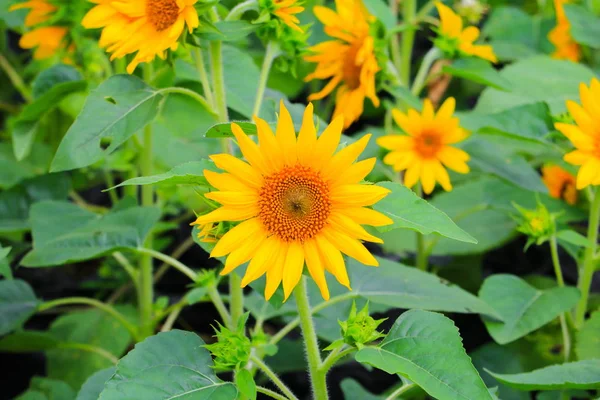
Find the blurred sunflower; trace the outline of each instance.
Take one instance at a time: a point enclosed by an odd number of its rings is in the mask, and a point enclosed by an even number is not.
[[[378,262],[363,245],[361,241],[382,243],[380,239],[368,233],[361,225],[383,226],[392,223],[389,218],[369,208],[388,194],[390,190],[374,185],[359,184],[375,165],[375,157],[354,163],[366,146],[371,135],[364,137],[334,154],[340,140],[343,122],[341,117],[336,118],[317,139],[311,103],[306,109],[298,138],[289,111],[280,103],[280,115],[275,135],[264,120],[256,117],[259,145],[255,144],[234,122],[230,125],[247,163],[225,153],[210,157],[225,174],[204,170],[205,177],[218,191],[207,193],[206,197],[220,203],[222,207],[198,218],[192,225],[201,225],[223,221],[243,221],[228,232],[219,240],[211,253],[212,257],[227,256],[222,275],[228,274],[240,265],[249,261],[242,283],[242,287],[266,274],[265,296],[269,300],[282,281],[286,300],[300,280],[305,264],[325,299],[330,299],[324,273],[327,269],[342,285],[351,288],[342,253],[354,258],[367,265],[377,266]]]
[[[286,25],[299,32],[305,32],[297,24],[301,21],[294,15],[304,11],[304,7],[300,6],[301,1],[297,0],[261,0],[261,3],[264,3],[264,7],[278,18]]]
[[[156,56],[165,59],[167,50],[175,50],[178,46],[178,40],[186,25],[190,33],[199,25],[199,18],[194,6],[197,0],[89,0],[98,4],[88,12],[82,21],[82,25],[86,28],[103,28],[99,43],[101,47],[106,47],[108,52],[112,53],[111,60],[136,52],[138,52],[127,68],[127,73],[132,73],[139,63],[152,61]]]
[[[376,108],[380,103],[376,94],[375,81],[375,75],[380,69],[374,51],[374,40],[369,31],[370,23],[375,20],[368,12],[360,0],[337,0],[336,4],[337,12],[325,7],[319,6],[314,7],[315,16],[324,24],[325,33],[335,39],[315,45],[309,48],[311,55],[305,56],[306,61],[318,63],[315,71],[307,76],[304,80],[309,81],[315,79],[330,79],[322,90],[309,96],[308,100],[317,100],[322,99],[328,95],[337,87],[336,102],[333,118],[344,115],[344,128],[346,128],[359,118],[363,111],[365,97],[369,98]]]
[[[576,183],[576,189],[580,190],[590,185],[600,185],[600,122],[599,118],[600,114],[600,82],[595,77],[588,88],[584,83],[580,84],[580,97],[582,105],[570,100],[566,102],[567,107],[570,114],[575,121],[575,125],[564,123],[555,123],[555,128],[566,136],[573,144],[577,149],[565,155],[564,160],[570,164],[580,166],[577,176]]]
[[[542,168],[542,179],[549,191],[550,196],[558,199],[562,199],[572,205],[576,204],[578,196],[576,186],[576,177],[561,167],[554,165],[547,165]]]
[[[407,170],[403,181],[407,187],[412,187],[420,180],[424,192],[428,194],[432,192],[437,181],[447,192],[452,189],[449,176],[444,166],[459,173],[469,173],[469,168],[466,163],[470,157],[465,151],[449,146],[465,139],[469,133],[459,126],[459,119],[452,116],[455,108],[455,98],[448,98],[435,115],[432,103],[429,99],[425,99],[422,114],[411,108],[406,114],[396,109],[392,110],[392,115],[396,123],[408,135],[389,135],[381,137],[376,141],[379,145],[391,151],[383,159],[384,163],[390,165],[397,171]]]
[[[579,46],[573,39],[570,33],[570,24],[564,10],[564,4],[569,3],[569,0],[554,0],[554,2],[556,13],[557,24],[548,34],[549,41],[554,45],[556,49],[552,56],[553,58],[570,60],[576,62],[580,60],[581,56],[581,51]]]
[[[435,5],[438,11],[440,19],[439,32],[440,38],[436,39],[436,46],[446,53],[453,53],[457,52],[464,55],[473,56],[487,60],[494,63],[498,61],[491,45],[477,45],[473,43],[479,38],[480,32],[478,28],[474,26],[469,26],[463,29],[463,23],[461,17],[450,8],[440,2],[436,2]]]
[[[67,45],[66,36],[68,32],[68,28],[59,26],[40,26],[24,34],[21,38],[19,42],[20,47],[26,49],[35,49],[33,55],[34,59],[45,59],[50,57],[62,50],[66,49]],[[13,5],[8,9],[12,11],[26,8],[30,9],[25,19],[25,27],[32,27],[43,24],[50,20],[57,9],[57,7],[45,0],[32,0]]]

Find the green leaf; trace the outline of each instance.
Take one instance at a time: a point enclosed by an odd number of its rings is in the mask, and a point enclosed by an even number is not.
[[[600,48],[600,19],[586,8],[580,5],[570,4],[565,4],[564,8],[570,27],[570,33],[576,42],[596,49]]]
[[[31,121],[17,120],[12,126],[12,134],[11,132],[14,153],[17,160],[22,160],[30,154],[38,129],[38,121],[36,120]]]
[[[497,274],[486,279],[479,293],[480,298],[496,310],[503,322],[491,320],[483,317],[486,328],[494,340],[500,344],[509,343],[538,329],[555,319],[562,313],[571,309],[577,302],[579,298],[579,291],[572,287],[558,287],[546,290],[538,290],[523,280],[513,275]]]
[[[205,343],[195,333],[174,330],[153,336],[140,343],[119,362],[116,372],[112,378],[107,381],[105,387],[100,396],[99,400],[120,400],[127,398],[153,400],[178,398],[221,400],[231,400],[236,398],[237,390],[233,384],[221,381],[214,372],[212,359],[209,353],[204,347]]]
[[[479,372],[486,385],[490,387],[498,386],[498,397],[503,400],[531,400],[528,394],[497,382],[486,370],[493,370],[502,373],[520,373],[525,371],[521,361],[522,354],[520,354],[517,347],[512,345],[504,346],[499,345],[493,342],[489,342],[478,348],[471,354],[473,364]]]
[[[22,261],[22,265],[29,267],[43,267],[57,265],[94,258],[121,249],[134,249],[143,245],[146,236],[152,227],[160,218],[160,209],[153,207],[132,207],[121,210],[114,210],[101,216],[80,208],[73,203],[50,201],[33,204],[31,212],[33,243],[33,250],[28,253]]]
[[[110,367],[99,371],[90,376],[83,385],[77,395],[76,400],[98,400],[101,393],[104,388],[105,383],[113,376],[116,371],[116,367]]]
[[[0,277],[3,276],[8,280],[12,280],[13,276],[11,268],[8,261],[7,257],[10,252],[12,248],[8,247],[4,248],[0,245]]]
[[[596,359],[600,359],[600,310],[599,310],[591,314],[590,318],[585,322],[579,331],[577,331],[575,341],[575,350],[579,360]]]
[[[19,161],[15,158],[12,146],[9,142],[2,142],[0,145],[0,189],[9,189],[25,179],[31,178],[37,175],[46,174],[52,155],[51,151],[48,146],[40,143],[34,143],[31,150],[31,154],[23,160]]]
[[[188,185],[207,186],[209,185],[204,177],[203,170],[219,171],[214,164],[214,163],[208,160],[204,160],[200,161],[194,161],[179,165],[175,167],[166,173],[144,177],[133,178],[125,181],[120,184],[106,190],[110,190],[121,186],[134,185],[152,185],[156,184],[175,185],[181,184]]]
[[[96,310],[88,310],[81,312],[75,312],[60,317],[53,322],[48,333],[62,343],[75,343],[87,345],[102,349],[118,358],[124,353],[130,344],[132,339],[127,329],[110,315],[102,311]],[[46,350],[47,368],[47,373],[50,378],[63,380],[75,388],[79,388],[95,372],[114,366],[111,361],[98,353],[76,348],[59,348]],[[131,320],[136,316],[135,309],[131,306],[116,308]]]
[[[395,229],[401,228],[405,228],[414,230],[424,234],[436,233],[442,236],[456,240],[471,243],[477,243],[477,240],[461,229],[443,212],[439,210],[418,196],[408,188],[398,183],[387,182],[383,182],[378,185],[384,187],[392,191],[386,197],[375,205],[374,209],[388,216],[394,221],[393,225],[384,226],[379,228],[380,231],[385,232]]]
[[[382,22],[386,29],[391,29],[396,26],[397,22],[397,16],[390,12],[388,4],[382,0],[371,0],[364,3],[365,6],[371,15],[375,16],[378,20]]]
[[[20,327],[30,316],[34,314],[39,304],[39,302],[32,289],[25,281],[19,280],[2,280],[0,283],[0,336],[8,333]]]
[[[71,387],[65,382],[58,380],[40,377],[33,377],[30,383],[29,390],[24,394],[18,397],[19,400],[28,399],[60,400],[75,400],[75,393]]]
[[[0,232],[19,232],[29,230],[31,221],[30,218],[30,210],[33,204],[46,200],[62,200],[67,198],[71,183],[69,177],[65,174],[49,174],[25,180],[18,186],[13,187],[8,190],[0,192]]]
[[[412,108],[421,112],[422,108],[422,104],[421,100],[410,91],[407,87],[403,86],[396,86],[394,87],[386,87],[385,89],[398,101],[404,104],[405,108]]]
[[[499,74],[488,61],[474,57],[472,58],[463,58],[453,61],[452,64],[444,66],[442,71],[455,76],[463,78],[488,86],[501,90],[507,91],[511,91],[511,82]]]
[[[375,395],[369,392],[364,388],[356,381],[349,378],[345,378],[341,383],[341,388],[344,395],[344,400],[384,400],[384,397],[382,396]]]
[[[228,107],[248,118],[252,118],[252,110],[260,78],[260,71],[250,56],[245,52],[235,47],[227,45],[223,45],[222,50],[222,54],[227,103]]]
[[[73,66],[64,64],[57,64],[46,69],[39,73],[32,83],[32,93],[35,99],[48,92],[53,87],[58,84],[66,82],[81,81],[82,77],[81,73]]]
[[[88,166],[102,159],[103,155],[110,153],[123,143],[136,132],[152,121],[158,113],[159,104],[163,96],[140,79],[130,75],[115,75],[106,80],[90,93],[82,111],[65,135],[58,149],[51,166],[51,171],[69,170]],[[106,149],[102,147],[106,142],[111,142]]]
[[[48,90],[44,92],[41,96],[25,107],[19,115],[19,120],[24,121],[32,121],[38,119],[49,110],[57,106],[59,102],[69,94],[72,93],[85,90],[87,82],[82,80],[80,81],[70,81],[58,83]]]
[[[256,384],[252,375],[247,369],[242,369],[236,372],[235,377],[235,382],[238,389],[241,393],[246,398],[250,400],[256,400],[257,394]]]
[[[221,123],[213,125],[205,134],[205,137],[210,138],[221,138],[234,137],[231,128],[231,121],[226,123]],[[252,122],[242,121],[232,121],[239,125],[242,129],[247,135],[257,135],[257,129],[256,125]]]
[[[571,230],[560,230],[556,235],[558,239],[577,246],[586,248],[590,246],[590,241],[586,237],[575,231]]]
[[[160,115],[157,120],[173,135],[177,137],[183,137],[198,140],[204,133],[207,129],[218,121],[213,111],[206,108],[203,104],[187,95],[176,93],[171,93],[166,98],[161,107]],[[190,119],[190,115],[195,116]]]
[[[522,390],[546,390],[569,389],[596,389],[600,388],[600,359],[593,359],[567,363],[559,365],[554,365],[525,373],[515,374],[498,374],[490,372],[498,381]]]
[[[495,113],[526,104],[544,102],[548,104],[552,114],[560,114],[566,111],[565,100],[579,100],[579,86],[581,82],[589,83],[596,75],[591,70],[582,64],[574,63],[570,61],[552,59],[547,56],[537,56],[519,61],[506,67],[499,74],[511,82],[511,92],[506,92],[491,88],[486,88],[483,92],[478,101],[475,111],[485,113]]]
[[[481,378],[472,364],[462,345],[462,341],[457,328],[452,321],[440,314],[418,310],[409,310],[401,315],[396,321],[386,337],[378,347],[368,347],[359,351],[355,357],[358,362],[369,364],[390,374],[400,374],[418,385],[432,397],[448,400],[477,400],[492,399]]]
[[[5,352],[23,353],[24,352],[36,352],[43,351],[55,348],[59,345],[60,341],[49,332],[28,330],[20,330],[0,338],[0,351]]]
[[[258,29],[260,25],[251,23],[244,20],[239,20],[235,21],[219,21],[214,24],[218,31],[202,25],[193,33],[201,39],[209,41],[217,40],[224,41],[238,41],[246,37]]]

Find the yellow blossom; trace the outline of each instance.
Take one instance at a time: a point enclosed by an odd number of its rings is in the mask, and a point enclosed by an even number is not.
[[[556,50],[552,55],[553,58],[570,60],[576,62],[580,60],[581,56],[580,46],[574,41],[570,33],[570,24],[564,10],[564,4],[569,3],[569,0],[554,0],[554,2],[556,13],[557,25],[549,32],[548,37],[549,41],[554,45]]]

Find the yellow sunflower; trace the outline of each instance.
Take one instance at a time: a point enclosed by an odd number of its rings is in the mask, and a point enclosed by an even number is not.
[[[580,47],[573,39],[570,33],[570,24],[564,10],[564,4],[569,3],[569,0],[554,0],[554,2],[556,13],[557,25],[548,34],[549,41],[554,45],[556,49],[552,56],[553,58],[570,60],[576,62],[580,60],[581,56],[581,51]]]
[[[299,0],[273,0],[274,5],[275,9],[274,9],[273,13],[287,25],[291,28],[302,33],[304,31],[298,26],[299,20],[295,15],[303,11],[304,7],[299,6]]]
[[[66,42],[65,37],[69,31],[66,27],[54,26],[41,26],[23,34],[19,42],[20,47],[26,49],[35,49],[33,55],[35,59],[43,59],[51,57],[59,51],[66,48]],[[32,0],[14,5],[9,8],[10,11],[26,8],[30,9],[25,19],[25,27],[32,27],[43,23],[49,20],[57,9],[57,7],[45,0]]]
[[[579,190],[591,185],[600,185],[600,82],[594,78],[588,88],[584,83],[580,84],[580,93],[581,105],[573,101],[567,101],[566,104],[569,112],[575,121],[575,125],[564,123],[555,123],[555,128],[566,136],[573,144],[577,149],[565,155],[564,160],[569,163],[575,165],[580,166],[577,176],[576,183],[576,188]]]
[[[407,170],[403,181],[407,187],[412,187],[420,180],[424,192],[428,194],[432,192],[437,181],[447,192],[452,189],[450,178],[444,166],[459,173],[469,173],[469,168],[466,163],[470,158],[466,151],[450,146],[463,140],[469,135],[459,124],[459,119],[452,116],[455,108],[455,98],[448,98],[435,114],[430,99],[425,99],[422,114],[411,108],[406,114],[396,109],[392,110],[392,115],[396,123],[408,135],[389,135],[381,137],[376,141],[379,145],[391,151],[383,159],[384,163],[390,165],[397,171]]]
[[[90,10],[83,19],[82,24],[85,28],[103,28],[99,44],[112,54],[111,59],[120,58],[132,53],[137,52],[134,58],[127,68],[128,73],[132,73],[139,63],[152,61],[156,56],[165,59],[167,49],[175,50],[178,45],[178,40],[186,25],[190,33],[199,25],[198,15],[194,7],[197,0],[89,0],[98,4]]]
[[[439,34],[443,38],[450,44],[452,44],[458,52],[469,56],[473,56],[487,60],[494,63],[498,61],[491,45],[477,45],[473,43],[479,38],[480,32],[478,28],[474,26],[469,26],[463,29],[463,22],[460,16],[455,13],[452,9],[437,1],[435,4],[439,14],[440,20]]]
[[[254,117],[258,130],[258,144],[252,141],[236,123],[230,125],[246,162],[225,153],[210,157],[224,173],[204,171],[206,179],[218,190],[204,195],[223,206],[198,218],[193,224],[201,225],[223,221],[241,221],[219,240],[211,253],[212,257],[227,256],[222,275],[228,274],[240,265],[249,261],[242,283],[242,287],[266,274],[265,296],[269,300],[282,281],[286,300],[300,280],[305,265],[321,291],[323,298],[330,299],[324,272],[329,271],[342,285],[351,288],[342,253],[354,258],[366,265],[378,266],[377,261],[364,246],[361,241],[381,243],[380,239],[368,233],[361,225],[383,226],[392,223],[389,218],[369,208],[388,194],[388,190],[377,185],[359,184],[375,165],[375,158],[355,162],[368,143],[369,135],[335,153],[341,137],[342,117],[336,118],[317,139],[313,118],[313,107],[309,103],[297,138],[292,119],[282,102],[275,135],[264,120]]]
[[[562,199],[572,205],[576,204],[578,195],[576,187],[576,178],[570,173],[561,167],[554,165],[547,165],[542,168],[542,179],[549,191],[550,196],[558,199]]]
[[[308,81],[315,79],[330,79],[322,90],[309,96],[308,100],[318,100],[328,96],[337,86],[336,103],[333,119],[340,115],[344,115],[344,128],[346,128],[359,118],[363,111],[365,97],[369,98],[376,108],[380,104],[375,87],[375,75],[380,70],[374,51],[374,39],[369,32],[369,25],[374,19],[367,11],[360,0],[336,0],[337,12],[322,6],[315,6],[314,11],[316,16],[325,26],[325,32],[334,39],[314,46],[308,49],[312,54],[305,57],[306,61],[318,63],[316,70],[304,79]]]

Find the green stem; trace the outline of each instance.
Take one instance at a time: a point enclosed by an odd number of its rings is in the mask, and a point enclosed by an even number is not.
[[[423,21],[434,8],[435,6],[435,0],[431,0],[421,7],[421,9],[417,12],[416,19],[419,21]]]
[[[222,41],[211,41],[210,43],[211,65],[214,94],[215,105],[218,117],[220,122],[228,122],[228,115],[226,99],[226,95],[224,81],[224,76],[222,58]]]
[[[392,33],[390,38],[391,56],[393,64],[399,74],[402,68],[400,50],[400,46],[399,37],[397,32]],[[395,21],[397,21],[398,15],[398,0],[389,0],[389,5],[390,11]]]
[[[262,386],[256,386],[257,392],[262,393],[274,399],[279,400],[288,400],[288,398]]]
[[[575,321],[576,327],[580,328],[584,321],[588,303],[589,293],[595,268],[595,264],[594,256],[596,252],[598,237],[598,229],[600,221],[600,193],[595,189],[594,197],[591,205],[589,217],[587,238],[588,238],[589,245],[585,250],[583,265],[580,269],[580,273],[578,287],[581,293],[581,296],[576,308]]]
[[[421,232],[416,232],[416,245],[417,249],[416,258],[416,264],[417,268],[423,271],[427,271],[428,267],[428,253],[425,248],[425,243],[424,236]],[[417,187],[417,195],[422,198],[423,195],[422,186],[419,184]]]
[[[238,4],[232,8],[228,15],[225,17],[225,21],[238,20],[242,17],[245,12],[254,9],[258,9],[258,5],[257,0],[248,0]]]
[[[108,189],[115,187],[115,183],[110,171],[106,169],[103,169],[103,173],[106,184]],[[117,193],[115,190],[109,190],[108,192],[110,200],[112,205],[116,204],[119,200]]]
[[[256,365],[280,390],[288,399],[294,400],[298,400],[298,399],[285,384],[262,360],[255,356],[251,356],[250,361]]]
[[[241,287],[241,277],[234,272],[229,274],[230,302],[231,325],[230,329],[235,329],[238,320],[242,315],[244,311],[244,305],[243,290]]]
[[[252,116],[258,116],[260,111],[261,106],[268,78],[271,67],[274,60],[279,54],[279,47],[275,41],[269,41],[266,47],[265,55],[263,61],[254,105],[252,113]]]
[[[218,312],[223,322],[223,324],[231,329],[235,329],[232,325],[232,319],[215,285],[212,285],[208,291],[208,295]]]
[[[217,116],[214,110],[214,108],[203,96],[196,92],[189,89],[178,87],[169,87],[158,90],[159,93],[174,93],[186,95],[192,98],[200,103],[210,112],[214,115]],[[146,185],[149,186],[151,185]]]
[[[161,329],[161,332],[167,332],[171,330],[174,324],[177,319],[183,308],[183,306],[182,305],[177,307],[171,311]]]
[[[71,349],[84,351],[96,354],[101,356],[108,360],[115,365],[119,362],[118,358],[111,353],[106,350],[102,348],[82,343],[59,343],[56,348],[65,349]]]
[[[356,351],[356,348],[352,347],[341,351],[332,351],[329,356],[324,359],[320,367],[320,371],[325,374],[340,360],[352,353]]]
[[[415,34],[415,29],[410,29],[405,31],[402,35],[401,64],[400,75],[405,85],[409,86],[411,72],[412,50]],[[403,0],[403,24],[412,25],[415,19],[416,13],[416,0]]]
[[[313,323],[311,310],[306,288],[306,277],[302,276],[302,281],[295,287],[294,295],[300,320],[300,324],[303,335],[306,352],[308,361],[310,378],[311,383],[315,400],[328,400],[328,395],[326,381],[326,375],[319,370],[321,363],[321,357],[317,338]]]
[[[115,259],[123,268],[128,274],[131,278],[135,285],[137,285],[138,273],[131,263],[129,261],[122,253],[118,252],[114,252],[112,255]]]
[[[412,86],[411,90],[412,94],[418,96],[421,91],[425,85],[427,76],[430,69],[434,62],[441,56],[441,52],[436,47],[432,47],[426,54],[423,59]]]
[[[89,305],[105,312],[113,317],[123,325],[130,333],[135,338],[139,337],[137,328],[126,319],[124,315],[119,312],[113,307],[95,299],[82,297],[69,297],[45,302],[40,305],[37,310],[39,313],[55,307],[66,305]]]
[[[140,247],[135,250],[144,255],[146,255],[152,258],[153,257],[162,261],[165,263],[170,265],[178,270],[187,276],[194,282],[197,278],[197,273],[187,266],[176,259],[170,256],[152,249]],[[153,281],[153,277],[151,277],[151,281]]]
[[[416,387],[416,384],[412,383],[410,384],[404,385],[400,387],[391,393],[385,400],[393,400],[397,398],[399,396]]]
[[[203,89],[204,96],[211,107],[209,108],[214,109],[215,105],[213,95],[208,76],[205,66],[203,53],[201,48],[195,46],[194,51],[194,57],[196,66]]]
[[[15,88],[27,102],[31,102],[32,98],[31,94],[29,90],[19,75],[8,61],[4,56],[5,55],[0,54],[0,66],[5,72],[11,82]]]
[[[550,240],[551,257],[554,268],[555,275],[559,286],[563,288],[565,284],[564,281],[562,271],[558,254],[558,248],[557,243],[556,234],[553,234]],[[566,363],[570,357],[571,343],[570,336],[567,324],[567,317],[571,316],[569,312],[565,312],[559,316],[563,341],[564,358]]]

